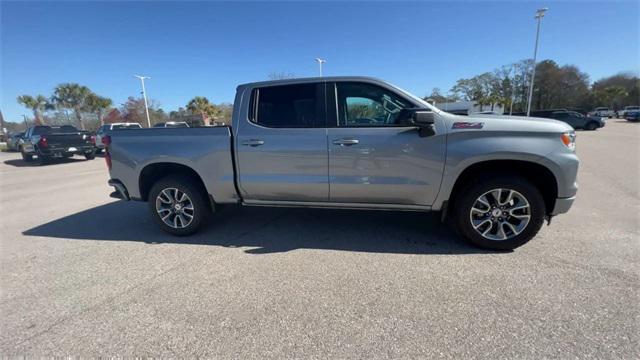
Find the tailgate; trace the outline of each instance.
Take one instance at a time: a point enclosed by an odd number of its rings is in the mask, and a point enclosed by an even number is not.
[[[46,135],[47,141],[50,148],[60,149],[61,148],[69,148],[74,147],[79,148],[91,145],[90,136],[85,134],[79,133],[66,133],[62,134],[52,134]]]

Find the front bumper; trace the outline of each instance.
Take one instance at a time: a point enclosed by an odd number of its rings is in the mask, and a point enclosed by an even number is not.
[[[557,198],[553,209],[550,215],[554,216],[568,212],[572,205],[575,200],[575,196],[567,198]]]

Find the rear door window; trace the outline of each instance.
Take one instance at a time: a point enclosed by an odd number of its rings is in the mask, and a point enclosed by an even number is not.
[[[325,123],[323,113],[323,107],[319,100],[321,93],[320,89],[324,88],[324,84],[311,83],[313,84],[297,84],[265,87],[254,89],[251,100],[249,120],[261,126],[273,128],[305,128],[324,127]]]

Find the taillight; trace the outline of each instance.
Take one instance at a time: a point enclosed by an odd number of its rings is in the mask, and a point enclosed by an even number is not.
[[[48,145],[47,138],[45,136],[41,136],[38,142],[38,146],[41,147],[48,147]]]

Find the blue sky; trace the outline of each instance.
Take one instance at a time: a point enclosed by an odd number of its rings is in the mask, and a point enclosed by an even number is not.
[[[152,77],[147,84],[148,96],[158,101],[167,112],[182,106],[195,95],[207,96],[213,102],[232,102],[237,84],[266,79],[271,72],[286,72],[301,76],[317,76],[317,66],[313,59],[319,56],[327,59],[324,75],[364,75],[380,77],[423,97],[435,86],[447,91],[460,77],[467,77],[532,56],[535,29],[534,10],[547,5],[550,9],[543,21],[538,59],[550,58],[561,64],[574,64],[589,74],[593,80],[622,71],[638,71],[640,60],[638,19],[640,15],[638,2],[521,2],[289,2],[285,3],[241,2],[3,2],[1,6],[1,108],[6,120],[14,121],[31,112],[16,103],[15,97],[22,94],[50,95],[55,84],[66,82],[79,82],[120,105],[128,96],[139,96],[139,82],[132,74],[144,74]]]

